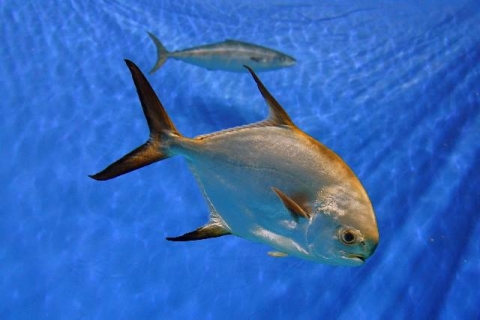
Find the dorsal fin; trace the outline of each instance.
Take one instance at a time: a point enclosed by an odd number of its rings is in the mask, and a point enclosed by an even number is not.
[[[280,104],[276,100],[268,91],[252,69],[245,65],[244,66],[251,74],[257,84],[259,90],[266,102],[269,107],[270,112],[269,117],[265,120],[245,125],[227,129],[207,134],[201,135],[194,138],[200,140],[209,138],[224,134],[236,132],[243,130],[254,128],[276,126],[282,126],[285,128],[296,128],[295,124],[292,121],[289,116]]]
[[[251,68],[245,65],[243,66],[248,69],[255,81],[257,85],[260,92],[264,98],[270,109],[270,113],[269,118],[265,121],[273,125],[295,126],[289,116],[283,108],[277,101],[269,92]]]

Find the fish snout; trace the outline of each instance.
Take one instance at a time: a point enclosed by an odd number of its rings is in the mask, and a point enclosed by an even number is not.
[[[373,255],[378,245],[378,239],[379,241],[378,233],[373,233],[363,237],[360,242],[360,246],[357,246],[356,250],[353,250],[349,252],[343,250],[342,252],[349,265],[354,265],[358,266],[363,264],[369,257]]]
[[[375,251],[378,245],[378,241],[366,240],[365,243],[365,250],[368,258],[369,257],[370,257]]]
[[[366,258],[370,257],[375,251],[378,245],[379,239],[378,231],[374,233],[365,236],[362,243],[363,245],[363,250]]]
[[[287,55],[281,54],[276,57],[277,63],[279,63],[281,66],[286,67],[294,65],[296,63],[296,59],[292,57]]]
[[[295,64],[296,64],[296,59],[292,57],[288,56],[286,56],[285,63],[286,66],[291,66]]]

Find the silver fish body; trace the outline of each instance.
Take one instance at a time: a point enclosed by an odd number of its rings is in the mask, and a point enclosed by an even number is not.
[[[235,40],[226,40],[222,42],[199,46],[178,51],[168,52],[157,37],[151,33],[148,33],[155,44],[157,49],[157,59],[156,63],[150,72],[152,73],[159,69],[165,62],[169,58],[179,60],[211,70],[219,70],[235,72],[245,72],[246,70],[242,65],[248,65],[257,71],[265,71],[274,70],[294,65],[296,61],[294,58],[283,53],[269,48],[246,42]]]
[[[283,109],[266,89],[255,74],[251,72],[270,108],[270,117],[262,122],[188,139],[179,134],[163,108],[141,73],[132,62],[127,62],[132,73],[151,132],[151,140],[92,177],[98,180],[106,180],[159,160],[177,155],[184,156],[197,180],[209,207],[210,219],[206,225],[184,235],[168,239],[174,241],[198,240],[231,234],[250,240],[267,244],[275,249],[273,256],[290,255],[327,264],[356,266],[362,264],[374,252],[379,240],[378,229],[374,212],[367,194],[357,177],[338,155],[296,127]]]
[[[193,145],[188,144],[178,152],[187,158],[191,169],[198,181],[208,202],[213,204],[213,216],[219,216],[224,224],[232,234],[254,241],[266,243],[280,252],[326,263],[339,264],[361,264],[378,242],[378,232],[372,207],[367,195],[356,176],[336,154],[301,131],[279,126],[237,128],[218,135],[200,137],[202,143]],[[318,241],[318,231],[333,223],[331,230],[339,230],[344,226],[362,230],[363,241],[369,242],[358,250],[349,250],[349,246],[345,246],[345,256],[339,256],[330,252],[339,243],[329,240],[339,235],[335,232]],[[291,196],[311,213],[312,218],[294,220],[288,210],[272,190],[272,186]],[[351,215],[357,212],[366,215],[364,223],[357,227],[357,217]]]

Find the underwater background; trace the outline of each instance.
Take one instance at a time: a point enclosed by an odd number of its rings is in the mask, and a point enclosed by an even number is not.
[[[0,5],[0,180],[0,319],[234,319],[479,319],[480,313],[480,3],[476,1],[243,1],[4,1]],[[205,202],[183,159],[176,157],[107,182],[97,182],[87,177],[145,141],[149,132],[124,58],[132,60],[146,73],[156,60],[156,49],[145,31],[155,33],[169,51],[233,38],[284,51],[298,60],[295,66],[258,75],[300,128],[338,153],[359,177],[370,196],[378,219],[381,241],[374,255],[360,268],[328,266],[293,258],[271,258],[266,246],[233,237],[183,243],[166,242],[165,237],[180,235],[206,223],[209,214]],[[188,137],[262,120],[268,111],[249,74],[208,70],[170,59],[157,73],[147,76],[179,130]]]

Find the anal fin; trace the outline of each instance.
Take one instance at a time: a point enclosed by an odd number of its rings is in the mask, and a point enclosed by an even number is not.
[[[181,236],[175,237],[167,237],[166,239],[169,241],[193,241],[219,237],[226,235],[230,235],[231,233],[219,224],[214,223],[210,223],[203,226],[195,230],[196,231],[189,232]]]

